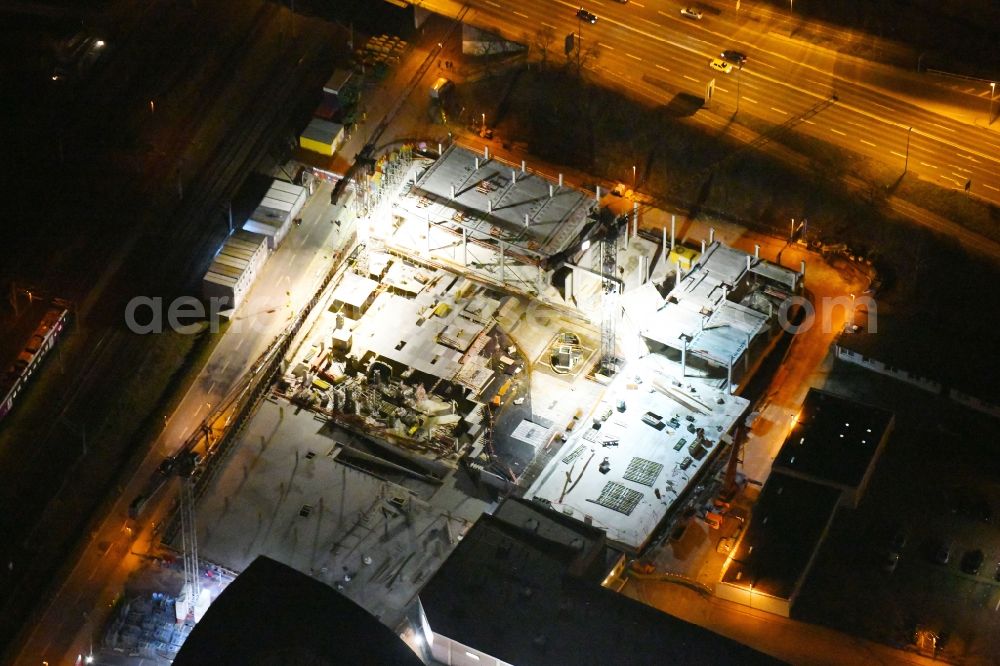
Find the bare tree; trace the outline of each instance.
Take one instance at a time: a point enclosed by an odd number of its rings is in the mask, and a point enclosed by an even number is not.
[[[554,29],[544,26],[536,32],[532,41],[530,42],[533,48],[539,53],[541,62],[544,67],[547,64],[549,52],[555,39]]]

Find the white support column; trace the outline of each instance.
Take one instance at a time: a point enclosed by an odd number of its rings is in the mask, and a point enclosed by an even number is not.
[[[484,158],[489,161],[490,156],[489,152],[489,148],[488,146],[484,146]]]
[[[467,231],[465,227],[462,227],[462,234],[463,256],[463,266],[468,268],[468,260],[467,237]]]
[[[676,241],[676,216],[672,214],[671,217],[671,226],[670,249],[671,251],[674,250]]]
[[[487,198],[487,209],[488,214],[492,214],[493,210],[493,203],[491,199]]]
[[[512,183],[516,184],[517,180],[517,170],[513,169],[511,169],[511,177]]]
[[[754,258],[759,260],[760,256],[760,244],[754,244]]]
[[[746,270],[749,271],[751,270],[752,260],[752,259],[748,254],[746,257]]]
[[[550,183],[548,186],[549,194],[549,198],[553,198],[554,196],[554,186]]]
[[[558,185],[561,189],[564,185],[564,177],[563,173],[559,173],[558,178]]]
[[[456,190],[454,185],[452,184],[450,187],[450,197],[453,201],[454,200],[456,196]]]
[[[474,161],[474,167],[477,172],[480,168],[480,158],[475,156]]]
[[[523,160],[521,162],[521,173],[524,174],[526,173],[526,162],[527,161]]]
[[[710,227],[709,232],[709,242],[710,244],[715,242],[715,231],[714,227]]]
[[[530,214],[525,212],[524,217],[524,221],[525,227],[529,227],[530,223]]]
[[[682,339],[681,372],[681,376],[682,378],[686,376],[686,363],[687,345],[688,341],[686,335],[681,335]]]
[[[727,365],[727,394],[732,394],[732,387],[733,365],[733,357],[730,357],[729,361]]]
[[[667,233],[666,226],[662,226],[662,244],[664,256],[665,260],[669,252],[667,244]]]
[[[678,259],[675,263],[675,286],[680,287],[682,275],[681,270],[680,262]]]
[[[438,150],[439,158],[443,153],[443,148],[441,143],[439,141],[438,146]]]
[[[633,237],[637,237],[638,233],[638,229],[639,223],[638,219],[639,217],[639,207],[637,202],[634,202],[633,207],[633,223],[634,227],[633,230]]]
[[[601,197],[601,189],[600,185],[596,185],[595,196],[595,201],[599,204]]]
[[[703,239],[702,238],[701,245],[701,252],[703,255],[706,251],[706,241]]]

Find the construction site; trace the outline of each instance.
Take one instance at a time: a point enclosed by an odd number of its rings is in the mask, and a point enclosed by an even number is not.
[[[150,495],[181,477],[177,510],[161,537],[184,565],[183,578],[175,571],[158,602],[174,601],[178,620],[190,627],[218,593],[218,575],[205,585],[206,572],[241,572],[259,555],[267,555],[340,590],[394,630],[413,622],[413,599],[473,523],[506,495],[523,496],[606,533],[608,545],[631,557],[642,554],[686,510],[709,520],[727,505],[710,505],[711,496],[736,494],[744,481],[738,471],[742,432],[753,416],[740,392],[782,333],[779,322],[802,292],[805,266],[789,269],[720,243],[713,230],[697,244],[680,245],[672,215],[613,193],[569,188],[561,175],[549,176],[453,145],[433,155],[405,147],[377,161],[358,180],[349,212],[358,234],[308,307],[262,358],[232,400],[217,409],[187,448],[151,482]],[[136,622],[121,621],[117,636],[136,631]],[[659,234],[648,234],[651,219],[664,220]],[[148,604],[130,601],[125,615]]]

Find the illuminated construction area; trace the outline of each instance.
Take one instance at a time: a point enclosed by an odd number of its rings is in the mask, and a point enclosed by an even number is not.
[[[224,459],[213,469],[184,532],[188,545],[173,537],[173,546],[187,553],[196,542],[198,559],[238,573],[263,554],[340,590],[394,630],[406,624],[418,593],[481,514],[491,512],[504,494],[535,500],[568,519],[604,531],[609,547],[640,554],[675,511],[734,457],[749,403],[738,393],[782,332],[778,322],[801,291],[804,273],[771,264],[715,241],[713,232],[696,248],[675,243],[674,233],[638,234],[640,215],[653,214],[623,196],[573,189],[563,181],[453,145],[435,159],[405,147],[378,161],[353,192],[359,239],[321,293],[284,357],[277,380]]]

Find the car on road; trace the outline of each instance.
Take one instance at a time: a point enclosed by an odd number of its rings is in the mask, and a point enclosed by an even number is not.
[[[584,21],[594,25],[597,21],[597,16],[581,7],[576,13],[577,18]]]
[[[692,7],[685,7],[680,10],[681,15],[693,19],[698,20],[702,19],[703,15],[701,11],[696,8]]]
[[[524,397],[520,397],[513,400],[513,404],[516,405],[520,405],[524,404],[525,400],[525,398]]]
[[[965,553],[961,561],[961,568],[963,572],[972,575],[978,574],[984,560],[984,555],[983,551],[979,549],[970,550]]]
[[[739,51],[731,50],[725,50],[720,54],[720,58],[741,67],[747,62],[747,56]]]
[[[733,70],[733,65],[730,63],[720,59],[713,59],[709,64],[710,68],[725,74],[729,74]]]

